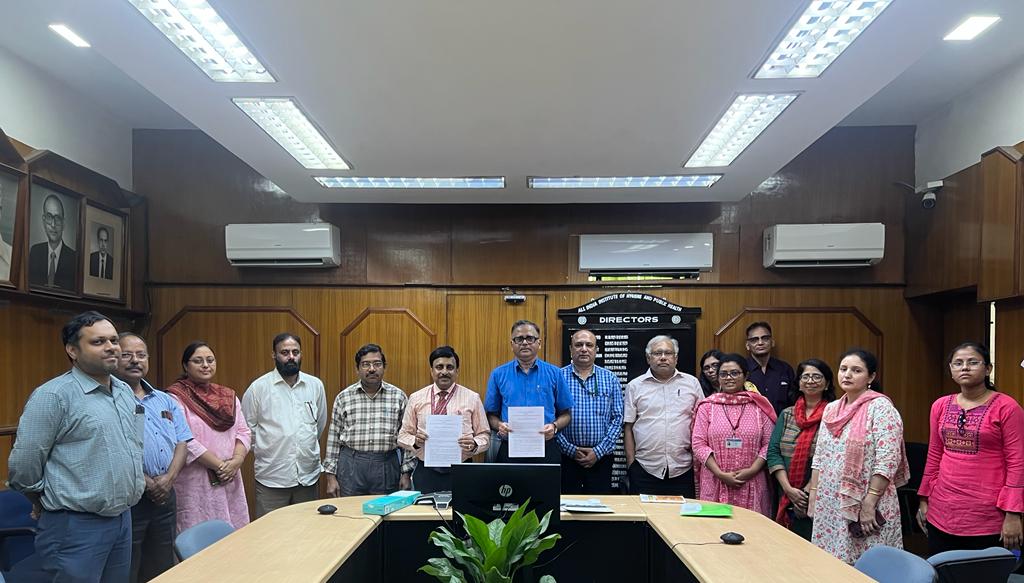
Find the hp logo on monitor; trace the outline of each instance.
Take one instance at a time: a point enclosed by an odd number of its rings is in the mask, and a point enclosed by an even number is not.
[[[513,491],[512,487],[508,484],[504,484],[499,487],[498,492],[501,496],[507,498],[511,496]]]

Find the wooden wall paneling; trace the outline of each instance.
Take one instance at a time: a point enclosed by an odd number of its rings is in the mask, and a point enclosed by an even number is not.
[[[557,207],[546,208],[542,215],[537,208],[481,205],[468,208],[452,224],[452,283],[466,285],[493,285],[506,286],[540,284],[564,284],[567,280],[567,251],[568,228]]]
[[[460,383],[478,392],[483,400],[486,394],[487,382],[491,371],[497,366],[513,359],[509,332],[512,324],[521,319],[531,320],[541,326],[542,345],[540,350],[541,358],[560,366],[561,346],[561,333],[557,326],[547,326],[547,322],[559,322],[546,317],[546,294],[528,293],[526,302],[516,305],[504,302],[501,293],[451,293],[446,296],[447,312],[448,343],[460,354]]]
[[[946,365],[949,351],[960,343],[971,341],[988,345],[989,304],[985,302],[979,303],[975,301],[974,293],[944,298],[938,303],[937,310],[941,316],[941,333],[942,341],[934,356],[937,360],[942,379],[942,393],[951,393],[960,390],[953,380]]]
[[[1020,366],[1024,358],[1024,335],[1020,334],[1024,327],[1024,299],[1017,298],[1010,300],[1004,300],[996,302],[996,340],[995,344],[996,378],[996,385],[1000,391],[1012,396],[1024,405],[1024,369]]]
[[[1016,296],[1020,293],[1018,278],[1020,246],[1018,206],[1018,181],[1019,172],[1017,165],[1020,155],[1016,151],[1005,148],[998,148],[983,155],[981,165],[982,204],[983,211],[981,247],[981,268],[978,289],[978,300],[994,300]]]
[[[358,380],[354,358],[355,354],[360,347],[369,343],[379,344],[387,360],[385,380],[410,394],[429,382],[428,366],[424,364],[428,355],[438,344],[438,335],[436,330],[429,326],[413,311],[408,308],[389,308],[367,307],[340,331],[340,361],[342,365],[344,384],[354,383]],[[387,358],[388,353],[399,358]]]

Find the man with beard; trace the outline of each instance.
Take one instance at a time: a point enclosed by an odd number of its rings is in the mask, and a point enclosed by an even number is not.
[[[149,356],[147,346],[142,338],[130,331],[119,334],[121,353],[116,376],[131,387],[139,404],[145,409],[143,463],[145,494],[131,510],[132,526],[131,582],[149,581],[175,565],[175,558],[173,548],[176,526],[176,501],[173,483],[187,460],[187,442],[192,439],[192,433],[177,402],[168,394],[155,388],[145,380],[149,367]]]
[[[253,381],[244,394],[242,402],[243,414],[252,433],[252,450],[254,454],[255,486],[255,513],[257,519],[273,510],[289,505],[318,499],[318,480],[322,471],[319,438],[327,423],[327,409],[324,385],[317,377],[301,372],[301,341],[295,334],[281,333],[272,340],[272,353],[275,369]]]
[[[420,461],[413,474],[414,488],[424,493],[452,490],[451,467],[428,467],[424,465],[424,445],[429,438],[426,430],[428,417],[432,415],[455,415],[461,417],[462,431],[458,440],[463,462],[488,449],[490,438],[490,431],[481,399],[474,390],[458,384],[460,358],[451,346],[442,346],[432,351],[428,358],[433,383],[412,394],[409,398],[398,439],[399,445]]]
[[[73,368],[32,391],[20,419],[16,439],[9,460],[9,487],[25,494],[33,504],[33,515],[38,516],[34,558],[19,562],[10,576],[11,581],[32,580],[119,583],[129,580],[132,538],[131,509],[142,497],[145,486],[143,471],[143,412],[128,385],[110,374],[117,370],[120,353],[118,334],[111,320],[94,310],[77,315],[62,328],[62,342]],[[24,572],[39,568],[43,573]]]

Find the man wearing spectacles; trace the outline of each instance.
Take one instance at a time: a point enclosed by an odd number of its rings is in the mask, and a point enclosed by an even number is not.
[[[781,414],[782,410],[793,404],[790,400],[790,388],[796,386],[795,372],[789,364],[771,355],[774,344],[771,326],[765,321],[751,323],[746,330],[746,348],[749,354],[747,365],[749,371],[748,382],[756,386],[758,392],[770,401],[777,414]]]
[[[500,462],[560,464],[561,454],[555,438],[556,434],[570,423],[574,402],[560,368],[537,358],[541,343],[539,327],[529,320],[518,320],[511,328],[511,346],[514,356],[513,360],[494,369],[490,375],[484,405],[491,428],[496,431],[500,441],[496,461]],[[544,424],[542,430],[545,441],[545,454],[543,458],[510,458],[507,441],[509,433],[515,430],[508,425],[508,407],[540,406],[544,408]]]
[[[77,252],[63,241],[65,222],[65,211],[62,201],[55,195],[51,194],[46,197],[43,203],[42,225],[47,241],[33,245],[30,249],[29,262],[29,284],[36,286],[58,288],[70,291],[75,291],[77,267]]]
[[[257,519],[273,510],[296,503],[316,500],[318,496],[318,484],[322,470],[319,438],[326,426],[328,413],[324,386],[321,380],[300,370],[302,360],[301,341],[298,336],[284,331],[272,340],[272,355],[274,369],[251,382],[242,399],[242,411],[252,434],[255,480],[255,514]]]
[[[323,463],[328,497],[388,494],[400,488],[407,489],[411,487],[411,475],[415,465],[415,458],[399,449],[397,440],[407,402],[407,396],[403,390],[383,380],[386,367],[386,358],[381,347],[371,343],[360,347],[355,354],[356,373],[359,380],[341,391],[334,400],[331,423],[328,433],[326,455]]]
[[[176,502],[173,483],[187,460],[187,442],[194,438],[178,404],[168,393],[155,389],[145,378],[149,370],[149,356],[147,346],[142,338],[130,331],[119,334],[121,353],[115,376],[130,386],[138,403],[145,411],[142,465],[145,483],[145,494],[131,509],[132,525],[131,582],[147,581],[156,577],[173,566],[175,562],[173,543],[176,533]]]
[[[90,265],[89,276],[94,277],[101,278],[109,280],[113,280],[113,259],[110,253],[110,229],[105,226],[101,226],[96,230],[97,251],[91,253],[90,258]]]
[[[695,495],[691,438],[691,428],[697,404],[703,399],[703,391],[697,378],[677,370],[679,347],[678,341],[666,335],[657,335],[648,342],[646,352],[650,370],[627,383],[625,394],[623,437],[630,493],[680,495],[691,498]]]

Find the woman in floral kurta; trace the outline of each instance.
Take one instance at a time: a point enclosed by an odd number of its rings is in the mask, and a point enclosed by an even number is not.
[[[746,379],[745,359],[735,354],[721,355],[719,371],[720,390],[699,403],[695,415],[692,436],[699,499],[732,504],[772,516],[770,494],[764,469],[767,449],[776,418],[771,404],[759,394],[747,392],[743,386]]]
[[[902,548],[900,511],[896,491],[909,477],[906,464],[902,419],[890,399],[868,388],[874,382],[877,360],[870,353],[856,351],[843,357],[839,370],[839,385],[847,394],[826,406],[812,464],[811,501],[813,520],[812,543],[851,565],[870,547],[884,545]],[[856,530],[862,530],[866,536],[855,536]]]

